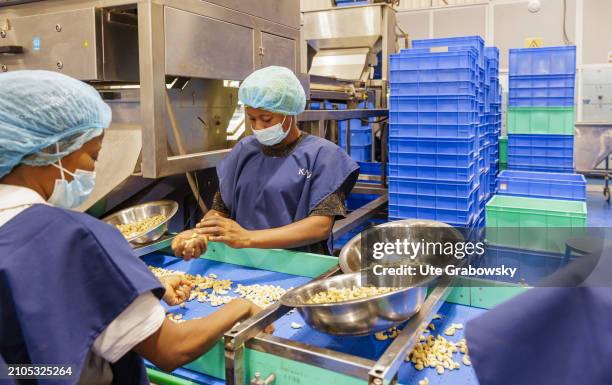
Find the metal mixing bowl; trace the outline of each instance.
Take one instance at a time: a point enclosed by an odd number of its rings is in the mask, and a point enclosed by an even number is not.
[[[447,224],[442,222],[427,220],[408,219],[406,220],[393,221],[375,226],[375,228],[397,228],[397,236],[411,240],[418,241],[423,239],[429,242],[443,241],[458,242],[463,241],[464,237],[458,230]],[[342,249],[339,255],[339,263],[341,270],[345,273],[351,273],[361,271],[361,233],[352,238]],[[449,264],[456,264],[457,261],[451,256],[443,256],[435,254],[421,254],[416,256],[415,263],[424,263],[436,266],[445,266]]]
[[[133,235],[127,239],[129,242],[137,244],[145,244],[155,241],[163,236],[167,232],[170,219],[175,215],[178,210],[178,203],[171,200],[164,200],[145,203],[122,210],[101,220],[113,226],[117,225],[133,223],[158,215],[166,215],[165,221],[154,227]]]
[[[279,301],[285,306],[296,308],[306,323],[318,330],[329,334],[340,335],[362,335],[384,330],[408,320],[412,316],[418,312],[426,297],[428,286],[435,280],[431,276],[423,277],[416,277],[412,287],[402,288],[396,291],[367,298],[327,304],[307,304],[308,300],[320,292],[333,288],[351,288],[355,286],[361,286],[361,273],[339,275],[324,279],[315,281],[287,292]]]

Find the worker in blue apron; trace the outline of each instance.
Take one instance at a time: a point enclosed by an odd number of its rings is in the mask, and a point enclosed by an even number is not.
[[[335,219],[346,215],[345,198],[350,192],[358,177],[359,167],[343,150],[328,140],[300,131],[297,124],[297,115],[304,111],[306,100],[304,89],[292,71],[283,67],[271,66],[256,71],[245,79],[239,88],[239,100],[246,106],[246,113],[253,135],[242,139],[218,166],[219,191],[215,194],[212,208],[198,225],[196,230],[184,232],[176,238],[173,247],[176,255],[188,259],[199,256],[206,248],[206,240],[224,243],[235,248],[274,248],[293,249],[322,254],[330,254],[331,232]],[[189,241],[189,247],[184,247],[195,233],[203,236],[197,242]]]
[[[111,122],[111,111],[92,87],[64,75],[45,71],[18,71],[0,74],[0,356],[8,364],[69,365],[73,376],[70,380],[48,380],[44,383],[77,384],[148,384],[141,355],[165,370],[170,370],[194,360],[217,343],[219,338],[236,323],[261,310],[245,299],[234,300],[209,317],[176,324],[167,319],[159,298],[173,305],[179,304],[189,296],[191,285],[176,275],[160,282],[134,254],[125,239],[117,229],[85,214],[72,211],[89,196],[95,185],[95,164],[101,146],[103,131]]]
[[[612,384],[612,330],[610,324],[612,310],[612,247],[598,255],[583,256],[566,268],[535,287],[468,322],[466,328],[466,337],[470,356],[480,385],[537,385],[546,384],[565,385],[588,384]]]

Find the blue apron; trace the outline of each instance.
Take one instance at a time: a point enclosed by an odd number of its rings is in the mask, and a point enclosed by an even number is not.
[[[0,373],[4,374],[8,374],[8,369],[7,369],[5,361],[1,355],[0,356]],[[6,379],[0,378],[0,385],[15,385],[15,381],[8,379]]]
[[[252,136],[242,139],[217,168],[221,196],[230,213],[230,218],[249,230],[257,230],[274,228],[284,226],[306,218],[317,205],[331,194],[341,189],[347,196],[356,182],[359,172],[359,166],[339,147],[327,140],[308,134],[298,145],[291,154],[285,157],[272,157],[263,154],[260,143]]]
[[[553,384],[557,385],[612,384],[612,330],[610,323],[612,316],[612,289],[610,285],[612,266],[610,259],[612,249],[608,249],[596,271],[592,271],[594,264],[586,257],[582,257],[546,283],[547,287],[537,287],[502,304],[468,323],[466,327],[466,336],[470,354],[480,385],[532,385]],[[582,287],[569,287],[569,285],[579,285]]]
[[[77,382],[87,355],[95,339],[121,312],[141,294],[151,291],[160,298],[164,293],[161,284],[148,270],[145,264],[134,255],[129,245],[117,230],[87,215],[43,205],[35,205],[15,217],[0,228],[0,354],[8,364],[71,364],[77,373],[71,381],[59,380],[38,380],[38,384],[73,384]],[[115,384],[149,384],[142,359],[132,351],[112,366]]]

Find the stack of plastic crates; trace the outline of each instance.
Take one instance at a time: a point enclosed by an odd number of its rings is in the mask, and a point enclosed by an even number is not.
[[[390,220],[410,218],[438,220],[455,226],[469,227],[475,224],[479,206],[479,165],[480,151],[479,144],[480,110],[479,91],[481,87],[481,76],[484,42],[480,37],[413,41],[414,49],[402,50],[400,54],[391,55],[390,96],[389,167],[389,216]],[[432,49],[441,46],[448,47],[444,49]]]
[[[499,170],[499,139],[501,132],[502,117],[501,102],[501,88],[499,80],[499,50],[495,47],[485,47],[486,71],[486,82],[487,97],[486,101],[487,127],[488,157],[489,176],[488,187],[488,197],[496,193],[496,180]]]
[[[350,123],[350,157],[356,161],[367,162],[371,161],[372,137],[372,133],[371,124],[362,122],[360,119],[338,121],[339,135],[339,144],[345,151],[347,150],[346,141],[346,128]],[[342,109],[346,109],[347,108],[346,104],[336,104],[326,101],[323,105],[325,110]],[[359,106],[359,108],[365,108],[366,104],[363,101]],[[311,109],[318,109],[315,105],[311,104]],[[372,104],[368,102],[368,108],[373,108]]]
[[[572,173],[574,168],[573,158],[574,130],[574,98],[576,59],[576,46],[563,46],[529,49],[510,49],[510,62],[509,95],[507,121],[508,135],[508,169],[515,170]]]

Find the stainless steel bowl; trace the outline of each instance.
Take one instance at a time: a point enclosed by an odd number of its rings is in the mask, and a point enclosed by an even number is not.
[[[114,226],[116,225],[133,223],[158,215],[165,215],[167,220],[154,227],[139,233],[133,235],[127,239],[129,242],[137,244],[145,244],[155,241],[163,236],[167,232],[170,219],[175,215],[178,210],[178,203],[171,200],[164,200],[145,203],[125,209],[103,219],[103,221]]]
[[[362,335],[384,330],[404,322],[419,311],[426,297],[428,285],[434,280],[431,276],[416,278],[413,286],[404,288],[388,293],[366,298],[342,302],[325,304],[307,304],[308,300],[320,292],[333,288],[351,288],[355,286],[361,286],[361,273],[335,275],[329,278],[315,281],[287,292],[279,301],[285,306],[296,308],[307,324],[318,330],[329,334],[340,335]]]
[[[404,220],[394,221],[382,224],[376,226],[376,228],[397,228],[397,235],[410,240],[418,241],[423,239],[429,242],[442,241],[458,242],[463,240],[464,238],[458,230],[447,224],[442,222],[427,220],[408,219]],[[339,255],[339,263],[341,270],[345,273],[351,273],[361,271],[361,234],[358,234],[345,244]],[[421,254],[415,257],[415,263],[424,263],[436,266],[445,266],[456,262],[452,256],[443,256],[435,254]]]

